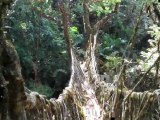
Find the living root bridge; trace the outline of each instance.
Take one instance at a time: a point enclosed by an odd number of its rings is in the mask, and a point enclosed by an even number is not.
[[[49,100],[44,96],[26,89],[24,89],[23,78],[22,78],[20,66],[18,56],[16,51],[12,44],[7,40],[4,48],[1,52],[1,65],[0,80],[4,90],[2,95],[4,99],[1,98],[1,102],[0,106],[1,110],[0,112],[0,116],[2,120],[55,120],[108,120],[112,117],[122,120],[132,120],[134,117],[138,120],[151,120],[153,117],[158,119],[158,114],[157,114],[159,110],[158,105],[159,100],[158,96],[160,90],[156,90],[155,92],[132,92],[126,101],[123,99],[131,92],[128,90],[118,90],[118,94],[117,99],[115,106],[114,105],[115,94],[116,88],[111,84],[106,83],[100,80],[98,76],[92,76],[91,78],[90,70],[93,66],[92,59],[89,63],[85,61],[83,63],[77,60],[73,50],[72,53],[72,69],[72,73],[70,82],[68,87],[65,88],[63,92],[57,100],[53,98]],[[111,112],[114,116],[110,116]],[[97,77],[98,79],[94,78]],[[115,107],[115,109],[112,108]]]
[[[35,118],[39,120],[44,120],[42,119],[49,120],[76,120],[84,120],[86,119],[85,114],[84,114],[82,109],[82,105],[80,104],[78,99],[76,99],[75,94],[72,93],[74,92],[70,92],[69,88],[66,88],[61,96],[57,100],[53,99],[48,100],[44,98],[44,96],[37,94],[39,93],[32,92],[29,94],[27,94],[28,101],[27,99],[25,110],[26,108],[27,118],[29,120],[34,120]],[[131,96],[125,105],[123,104],[125,106],[118,105],[123,102],[123,99],[121,99],[118,103],[117,101],[117,106],[121,107],[117,110],[117,111],[120,116],[121,112],[123,113],[122,115],[126,114],[127,111],[127,115],[125,117],[126,120],[130,120],[132,115],[132,119],[141,120],[151,120],[151,118],[155,118],[156,116],[153,114],[149,113],[151,111],[155,109],[153,107],[157,106],[158,101],[157,96],[157,91],[153,93],[149,92],[146,91],[145,93],[141,92],[133,92]],[[110,119],[109,115],[111,114],[111,111],[108,111],[108,109],[106,110],[104,110],[103,117],[104,120],[108,120]],[[118,91],[123,94],[124,94],[124,96],[128,94],[130,92],[126,91]],[[105,104],[105,108],[109,108],[109,105]],[[121,111],[122,107],[123,107],[127,108],[123,111]],[[119,117],[116,117],[118,115],[116,114],[115,113],[115,117],[118,119],[120,119]],[[141,102],[139,102],[143,100],[144,104],[143,106]],[[106,98],[108,98],[108,95],[106,95]],[[89,120],[93,120],[92,118]],[[102,89],[102,86],[98,86],[101,87]],[[110,103],[112,102],[110,101],[109,101]],[[132,109],[132,110],[129,109],[133,108]],[[112,92],[114,91],[109,91]]]

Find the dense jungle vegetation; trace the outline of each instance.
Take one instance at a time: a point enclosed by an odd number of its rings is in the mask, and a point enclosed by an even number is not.
[[[24,0],[16,3],[16,5],[11,9],[15,10],[6,18],[6,25],[9,36],[15,46],[21,61],[23,78],[25,78],[26,85],[31,89],[42,93],[50,97],[56,92],[62,91],[69,81],[70,71],[67,52],[66,49],[66,44],[64,39],[62,19],[59,10],[58,5],[60,1],[56,1],[52,2],[51,0],[46,1],[40,0],[28,1],[30,0]],[[150,39],[154,39],[154,34],[159,34],[153,32],[160,29],[154,25],[159,23],[157,16],[155,15],[153,6],[150,5],[152,1],[128,1],[121,1],[118,13],[112,17],[110,21],[101,29],[98,38],[98,44],[97,53],[99,68],[99,73],[102,74],[106,73],[110,75],[112,80],[114,76],[118,71],[124,58],[124,54],[128,55],[129,54],[128,61],[132,62],[128,67],[133,70],[140,69],[143,67],[142,71],[148,68],[149,63],[144,64],[147,59],[153,51],[146,50],[149,49],[151,42],[158,42],[156,41],[150,41]],[[67,8],[70,12],[70,35],[72,38],[72,43],[74,47],[82,58],[83,56],[83,51],[81,48],[83,45],[84,36],[83,19],[82,1],[74,0],[70,2],[64,4],[69,4],[69,8]],[[96,2],[91,5],[91,9],[90,18],[92,24],[102,17],[106,14],[110,13],[115,3],[119,1],[114,0],[110,2],[106,1],[102,2]],[[134,40],[132,53],[128,53],[126,53],[127,45],[131,43],[131,38],[133,42]],[[134,82],[136,76],[134,71],[130,74],[134,73],[133,80],[129,81]],[[142,64],[142,66],[137,65],[134,69],[132,64]],[[151,56],[150,60],[154,61],[155,57]],[[151,30],[155,30],[151,32],[153,33],[148,33],[150,29]],[[153,88],[157,85],[153,85],[149,87]],[[132,72],[128,70],[127,73]],[[146,58],[141,61],[142,58]],[[145,87],[140,89],[146,89]],[[154,6],[158,7],[157,5]]]
[[[78,120],[154,120],[160,120],[159,90],[160,84],[160,2],[157,0],[15,0],[1,0],[0,3],[0,41],[0,103],[0,120]],[[92,100],[93,104],[89,107],[89,111],[94,108],[95,112],[86,112],[91,103],[85,102]]]

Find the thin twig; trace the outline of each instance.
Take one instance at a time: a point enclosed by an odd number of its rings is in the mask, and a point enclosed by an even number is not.
[[[116,103],[118,98],[118,84],[121,78],[124,71],[126,65],[122,65],[122,67],[117,79],[117,80],[113,83],[117,85],[116,88],[117,88],[116,91],[114,100],[113,105],[112,112],[114,112],[116,107]]]

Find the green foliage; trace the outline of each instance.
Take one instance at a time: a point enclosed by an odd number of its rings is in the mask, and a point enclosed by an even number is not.
[[[23,30],[26,30],[27,28],[27,27],[26,23],[21,23],[20,25]]]
[[[158,77],[159,77],[159,60],[158,62],[156,61],[160,54],[159,55],[159,50],[160,32],[160,27],[156,26],[158,25],[154,25],[150,27],[149,28],[149,32],[153,38],[154,39],[150,39],[149,42],[150,46],[145,50],[140,52],[140,57],[138,60],[137,58],[135,63],[131,62],[130,63],[130,67],[128,67],[127,71],[126,69],[127,77],[131,79],[129,81],[131,85],[132,82],[132,86],[140,80],[144,74],[146,74],[144,78],[143,79],[144,82],[141,82],[139,87],[137,87],[137,90],[141,90],[141,91],[157,89],[159,85]],[[152,68],[149,72],[147,71],[151,68]],[[145,73],[148,72],[147,74]],[[155,63],[156,62],[158,63]]]
[[[53,94],[53,90],[47,85],[37,84],[32,81],[29,81],[29,83],[28,87],[30,90],[38,92],[40,94],[44,95],[48,98],[51,98]]]
[[[54,78],[53,75],[54,71],[55,71],[60,68],[65,70],[68,71],[68,68],[69,69],[67,65],[68,61],[68,56],[66,50],[66,46],[64,41],[63,28],[61,25],[61,20],[59,15],[57,11],[51,9],[51,6],[52,0],[44,1],[39,1],[35,0],[33,1],[27,0],[23,0],[18,2],[13,7],[14,11],[9,16],[8,21],[8,26],[12,26],[11,27],[8,31],[9,36],[11,36],[11,39],[15,45],[19,55],[22,67],[22,72],[25,79],[27,80],[34,79],[32,80],[38,79],[40,83],[51,86],[53,87],[56,80],[58,82],[58,78]],[[41,88],[47,89],[42,85],[37,88],[38,90],[43,89]]]
[[[155,37],[153,38],[157,41],[155,41],[157,45],[158,40],[159,42],[160,36],[160,27],[156,26],[158,25],[154,25],[148,28],[152,30],[148,31],[148,33],[149,33],[153,36],[151,37]],[[153,43],[152,46],[154,46]]]
[[[118,52],[123,45],[124,43],[125,45],[126,41],[121,39],[122,38],[118,38],[114,36],[107,34],[106,33],[103,37],[103,45],[100,51],[104,54],[108,55],[112,53],[113,52],[117,51]]]
[[[75,39],[78,33],[78,28],[75,26],[71,27],[70,28],[70,32],[69,30],[70,34],[69,32],[71,38],[74,39]]]
[[[111,12],[111,9],[109,7],[110,4],[107,2],[99,2],[95,3],[92,3],[90,6],[90,11],[96,11],[98,16],[102,15],[103,14],[107,14]]]
[[[29,81],[29,85],[32,89],[40,91],[50,97],[52,93],[50,89],[45,86],[50,85],[53,89],[57,83],[57,86],[61,86],[60,79],[64,77],[60,74],[57,78],[54,74],[56,70],[62,69],[66,71],[70,69],[67,65],[68,61],[68,57],[65,44],[63,32],[62,19],[59,11],[55,9],[51,9],[52,0],[23,0],[18,2],[13,8],[15,12],[11,13],[9,17],[9,26],[12,27],[8,31],[14,44],[15,44],[17,50],[21,61],[23,74],[27,80],[35,79],[40,80],[40,85],[34,85],[33,81]],[[104,61],[106,68],[113,71],[118,68],[119,68],[122,63],[122,58],[126,51],[127,46],[140,13],[143,4],[149,5],[154,1],[150,0],[140,1],[142,0],[132,1],[124,0],[120,6],[118,15],[113,15],[104,27],[100,29],[100,33],[102,33],[98,35],[98,45],[102,44],[100,47],[99,52],[104,58],[103,63]],[[83,10],[82,1],[73,1],[68,4],[65,7],[70,5],[70,10],[71,26],[69,30],[70,37],[72,38],[74,47],[79,49],[75,49],[79,56],[83,58],[85,54],[83,50],[84,49],[80,49],[86,43],[82,44],[85,40],[84,32],[83,27]],[[150,65],[154,62],[158,55],[157,49],[157,45],[160,37],[160,28],[156,26],[152,26],[150,31],[151,35],[155,38],[155,41],[150,41],[150,48],[146,48],[146,50],[141,52],[141,56],[137,57],[140,59],[135,58],[135,60],[139,66],[137,67],[143,71],[146,71]],[[90,3],[89,9],[91,13],[97,13],[94,18],[96,21],[100,19],[112,11],[116,3],[120,3],[122,0],[103,0],[100,2],[94,2]],[[139,30],[135,39],[141,41],[141,37],[145,32],[143,21],[139,26]],[[132,69],[128,70],[128,77],[132,72],[132,77],[136,72],[137,68],[133,65]],[[148,26],[148,19],[142,16]],[[35,73],[37,73],[38,78],[35,78]],[[138,50],[135,50],[136,52],[132,54],[137,54]],[[134,59],[130,57],[126,59]],[[145,16],[147,14],[144,11]],[[65,75],[67,76],[67,72]]]
[[[152,27],[151,25],[149,32],[152,36],[153,38],[154,36],[154,40],[150,40],[149,42],[150,46],[149,49],[148,47],[146,51],[142,51],[141,54],[141,55],[144,59],[143,61],[143,59],[139,62],[141,66],[142,71],[146,71],[155,61],[159,56],[159,51],[160,35],[160,27],[156,26],[158,25],[153,25]],[[155,70],[152,70],[152,72],[155,72]]]
[[[110,0],[109,2],[116,4],[114,3],[120,3],[122,1],[120,0]]]
[[[120,3],[122,1],[120,0],[103,0],[99,2],[95,2],[91,3],[90,7],[90,11],[96,11],[98,16],[102,16],[101,15],[110,13],[112,10],[111,8],[113,8],[111,7],[117,3]]]
[[[121,42],[120,39],[119,39],[115,37],[107,34],[105,35],[104,36],[104,44],[106,47],[110,47],[110,48],[119,46]]]
[[[78,28],[75,26],[71,27],[70,28],[70,37],[72,38],[74,45],[78,45],[76,44],[83,42],[83,38],[84,39],[82,34],[79,34]]]
[[[119,57],[113,55],[109,55],[111,56],[107,56],[106,59],[107,59],[106,66],[111,69],[114,69],[120,67],[120,66],[122,63],[122,59],[123,58]]]
[[[78,3],[73,5],[73,7],[72,11],[74,11],[76,13],[83,13],[83,9],[81,4],[83,3],[79,2]],[[74,19],[74,18],[73,17],[73,19]]]

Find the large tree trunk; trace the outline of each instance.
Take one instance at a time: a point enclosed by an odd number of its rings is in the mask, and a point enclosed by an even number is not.
[[[0,59],[0,120],[107,120],[111,119],[122,120],[150,120],[154,117],[156,119],[160,118],[156,112],[159,112],[158,104],[159,100],[157,96],[159,92],[158,90],[152,93],[150,92],[135,92],[123,89],[117,89],[116,85],[107,83],[101,81],[97,71],[96,59],[95,55],[96,43],[98,31],[102,23],[107,20],[110,15],[105,17],[96,24],[91,28],[90,24],[88,20],[88,13],[86,13],[84,17],[84,21],[86,26],[86,33],[89,37],[88,38],[88,43],[86,47],[86,56],[83,61],[79,61],[71,46],[69,49],[71,60],[71,70],[72,72],[69,84],[69,86],[65,88],[63,92],[58,99],[53,99],[47,100],[46,97],[35,92],[31,91],[24,87],[23,78],[21,72],[21,68],[18,56],[16,51],[14,47],[10,41],[6,40],[1,30]],[[84,0],[84,10],[88,11],[87,5],[87,1]]]

